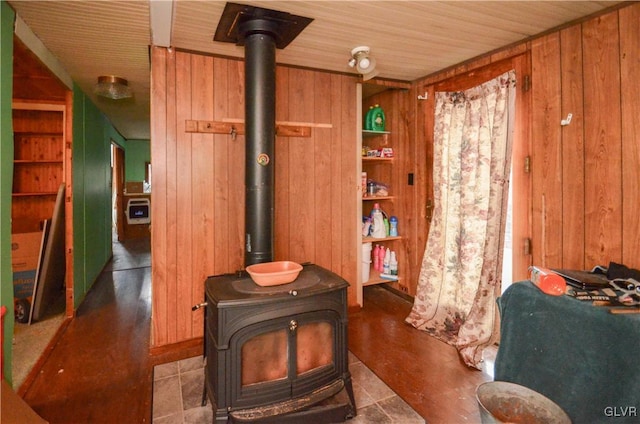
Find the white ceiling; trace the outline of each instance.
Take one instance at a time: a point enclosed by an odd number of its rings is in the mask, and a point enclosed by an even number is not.
[[[352,48],[363,45],[371,46],[371,55],[377,60],[378,77],[407,81],[412,81],[471,58],[522,40],[567,23],[598,12],[620,2],[600,1],[374,1],[235,1],[315,19],[287,48],[277,51],[277,63],[348,73],[356,72],[346,64]],[[151,43],[150,4],[147,0],[120,1],[104,0],[40,1],[8,0],[19,16],[57,59],[69,75],[109,118],[119,132],[127,139],[148,139],[150,83],[149,47]],[[170,33],[172,46],[180,49],[243,58],[243,47],[213,41],[213,36],[226,1],[173,0],[173,25]],[[127,79],[134,93],[134,99],[113,101],[95,97],[91,90],[99,75],[117,75]],[[171,0],[151,0],[151,2],[167,2]]]

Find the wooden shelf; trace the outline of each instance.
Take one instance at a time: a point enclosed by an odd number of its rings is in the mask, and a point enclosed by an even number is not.
[[[387,135],[391,133],[388,131],[380,131],[366,130],[362,130],[362,133],[364,137],[372,137],[382,135]]]
[[[12,193],[12,197],[29,197],[48,196],[56,196],[58,192],[20,192],[18,193]]]
[[[365,282],[362,283],[363,286],[367,286],[385,283],[392,283],[397,282],[401,280],[399,276],[396,280],[392,280],[379,277],[379,273],[375,270],[376,277],[372,274],[369,280]]]
[[[379,238],[369,237],[363,237],[362,239],[362,243],[373,242],[384,242],[389,241],[400,240],[403,238],[400,236],[396,236],[392,237]]]
[[[61,160],[34,160],[20,159],[16,159],[18,160],[14,160],[14,164],[61,164],[64,162]]]
[[[393,200],[396,198],[393,196],[370,196],[366,197],[362,197],[361,201],[370,201],[389,200]]]
[[[392,162],[394,158],[381,157],[367,156],[363,156],[362,159],[363,162]]]
[[[14,131],[14,137],[15,135],[22,136],[32,136],[51,137],[62,137],[64,133],[60,132],[50,132],[30,131]]]

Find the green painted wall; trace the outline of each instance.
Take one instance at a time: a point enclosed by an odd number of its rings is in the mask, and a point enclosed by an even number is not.
[[[74,256],[74,308],[78,307],[108,261],[112,254],[111,189],[111,140],[122,146],[126,145],[125,141],[91,101],[78,87],[74,85],[73,116],[73,206]]]
[[[145,163],[150,161],[150,144],[149,140],[127,140],[125,150],[125,182],[145,181]]]
[[[12,340],[14,328],[13,305],[13,280],[11,262],[11,197],[13,174],[13,136],[11,103],[12,105],[13,77],[13,26],[15,13],[3,0],[0,4],[0,304],[7,307],[7,313],[5,317],[5,330],[2,338],[5,358],[4,369],[5,378],[10,385],[12,381],[11,365],[12,361]]]
[[[73,186],[74,310],[78,307],[112,255],[111,190],[111,140],[125,148],[125,156],[131,148],[132,166],[144,177],[144,162],[149,160],[149,143],[144,141],[128,143],[82,91],[74,83],[73,96]],[[11,197],[13,174],[12,86],[13,72],[13,38],[15,12],[2,0],[0,7],[0,176],[0,303],[8,308],[5,318],[5,331],[3,337],[5,360],[4,368],[6,380],[11,384],[12,348],[12,339],[14,328],[13,305],[13,281],[11,265]]]

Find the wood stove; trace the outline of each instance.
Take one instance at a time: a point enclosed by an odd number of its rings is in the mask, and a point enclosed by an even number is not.
[[[298,423],[306,419],[314,423],[342,422],[355,415],[355,404],[348,364],[346,294],[348,283],[337,275],[316,265],[307,264],[294,282],[278,286],[264,287],[256,285],[245,272],[209,277],[205,284],[206,308],[205,327],[205,389],[214,408],[216,422]],[[275,138],[275,50],[285,48],[313,19],[244,4],[226,3],[213,40],[245,46],[245,266],[273,261],[273,242]]]
[[[205,379],[206,391],[214,409],[215,423],[235,422],[299,422],[303,417],[314,422],[341,422],[355,415],[355,403],[348,364],[346,292],[348,283],[334,273],[316,265],[306,264],[295,282],[278,286],[260,287],[244,272],[211,277],[206,280],[205,350],[206,354]]]

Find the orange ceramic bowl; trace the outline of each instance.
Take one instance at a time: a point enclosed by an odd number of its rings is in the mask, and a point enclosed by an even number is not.
[[[294,281],[298,276],[303,267],[298,263],[290,261],[276,261],[251,265],[246,267],[246,270],[254,282],[261,286],[271,286],[289,283]]]

